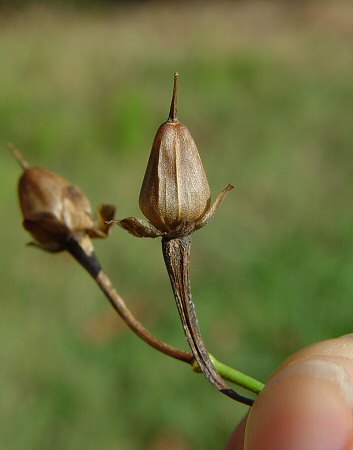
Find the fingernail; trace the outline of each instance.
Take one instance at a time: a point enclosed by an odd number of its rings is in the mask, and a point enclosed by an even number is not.
[[[349,339],[353,338],[353,333],[350,333],[346,334],[342,336],[339,337],[339,339],[342,339],[349,338]]]
[[[344,400],[349,407],[353,409],[353,389],[349,374],[348,373],[345,368],[338,364],[327,359],[318,359],[305,360],[293,363],[273,378],[274,383],[279,381],[279,380],[295,376],[305,376],[318,379],[325,380],[332,383],[340,392]]]

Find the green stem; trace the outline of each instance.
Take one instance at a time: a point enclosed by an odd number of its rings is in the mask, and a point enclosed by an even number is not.
[[[216,370],[221,376],[222,378],[227,380],[256,394],[259,394],[264,387],[263,383],[235,369],[217,360],[214,356],[210,354],[211,360]],[[194,372],[201,372],[201,371],[196,361],[192,365]]]

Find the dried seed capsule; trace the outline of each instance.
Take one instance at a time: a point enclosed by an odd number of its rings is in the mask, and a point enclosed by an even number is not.
[[[126,218],[118,222],[120,226],[136,237],[177,237],[186,236],[206,225],[213,217],[225,194],[234,187],[230,184],[219,194],[212,206],[209,186],[202,162],[195,143],[187,127],[178,121],[177,114],[177,85],[178,75],[177,72],[174,76],[174,87],[169,116],[168,120],[159,127],[154,140],[139,197],[140,209],[150,222],[132,217]]]
[[[113,218],[116,209],[110,205],[102,205],[99,210],[100,223],[97,227],[92,217],[91,207],[87,198],[79,188],[64,178],[49,170],[37,167],[30,167],[21,154],[18,149],[12,148],[13,154],[22,165],[24,172],[20,178],[18,190],[20,205],[24,219],[23,226],[32,235],[36,244],[46,250],[53,252],[64,250],[68,237],[77,233],[84,233],[91,237],[106,237],[109,228],[104,222]]]
[[[185,230],[203,217],[209,208],[210,202],[210,191],[206,175],[195,143],[187,127],[178,121],[177,114],[177,83],[178,75],[175,73],[173,96],[170,112],[168,120],[159,127],[155,137],[142,186],[139,200],[141,211],[157,229],[163,232],[172,232]]]

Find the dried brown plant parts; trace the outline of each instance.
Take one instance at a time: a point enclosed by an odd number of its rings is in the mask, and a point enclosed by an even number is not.
[[[193,365],[194,359],[192,354],[175,348],[158,339],[151,333],[136,319],[114,287],[108,277],[104,272],[95,254],[91,238],[103,238],[108,236],[115,211],[114,205],[101,205],[98,209],[98,218],[94,220],[91,214],[91,207],[89,201],[79,188],[55,173],[42,168],[31,167],[17,148],[9,144],[10,149],[24,171],[19,181],[19,197],[20,205],[23,216],[23,226],[30,233],[34,240],[33,244],[42,249],[51,252],[68,251],[75,259],[93,278],[118,314],[133,332],[149,345],[169,356]]]
[[[148,220],[131,217],[118,221],[120,226],[136,237],[162,237],[162,249],[166,266],[186,338],[199,367],[210,383],[224,394],[246,405],[251,405],[254,401],[244,397],[228,387],[214,367],[201,336],[191,295],[189,272],[191,239],[190,234],[203,227],[212,219],[225,196],[234,187],[229,184],[217,197],[212,205],[209,185],[197,147],[187,127],[177,119],[177,90],[178,74],[175,73],[172,99],[168,119],[158,129],[153,143],[139,197],[140,209]]]
[[[189,223],[186,221],[179,223],[177,228],[174,230],[162,231],[157,228],[148,221],[147,220],[133,217],[128,217],[121,220],[113,220],[107,224],[116,223],[122,228],[129,232],[132,235],[136,237],[148,237],[152,238],[161,237],[167,237],[171,238],[173,237],[188,236],[208,224],[214,217],[217,210],[223,201],[227,193],[235,187],[229,184],[220,192],[211,206],[201,218],[196,222]]]
[[[76,233],[83,233],[92,238],[106,238],[112,229],[110,223],[115,214],[115,206],[106,204],[98,206],[96,216],[93,218],[90,202],[79,187],[57,174],[44,168],[30,166],[20,151],[12,144],[8,144],[11,151],[23,169],[18,185],[18,195],[23,218],[23,226],[30,233],[34,240],[33,244],[50,252],[59,252],[65,250],[67,237]]]
[[[130,329],[147,344],[159,351],[171,357],[187,363],[192,364],[194,360],[193,354],[175,348],[157,338],[138,321],[129,309],[122,298],[115,289],[111,281],[107,275],[103,270],[95,254],[91,240],[86,235],[76,235],[69,238],[66,245],[67,250],[86,271],[91,275],[114,309]]]
[[[211,384],[224,394],[235,400],[250,406],[253,404],[253,400],[241,395],[229,388],[214,367],[202,338],[200,331],[192,298],[189,273],[191,241],[191,238],[189,236],[178,238],[162,238],[162,248],[164,259],[171,283],[178,310],[187,339],[193,354],[202,372]]]

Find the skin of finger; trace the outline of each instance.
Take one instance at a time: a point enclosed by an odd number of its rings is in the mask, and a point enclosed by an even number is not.
[[[297,376],[281,380],[281,376],[293,365],[318,359],[334,363],[342,367],[348,372],[352,384],[353,380],[353,339],[349,336],[320,342],[301,350],[286,360],[283,364],[275,373],[259,398],[250,414],[246,427],[244,448],[254,450],[262,449],[265,442],[273,448],[301,449],[306,448],[319,448],[318,442],[324,433],[327,448],[338,448],[349,447],[347,432],[352,426],[352,412],[345,402],[337,387],[324,380]],[[307,447],[308,440],[313,443]],[[331,446],[327,441],[332,441]],[[320,427],[321,431],[316,432]]]
[[[232,435],[225,448],[225,450],[244,450],[245,431],[248,418],[248,414],[247,414],[238,425]],[[347,443],[347,447],[343,450],[353,450],[353,431],[349,443]]]
[[[335,362],[343,366],[350,375],[353,384],[353,335],[347,335],[340,338],[319,342],[309,346],[297,352],[287,359],[272,376],[271,379],[290,365],[296,362],[308,359],[316,358],[325,359]],[[236,429],[227,445],[226,450],[243,450],[244,430],[246,425],[247,415]],[[353,450],[353,432],[351,442],[346,448],[346,450]],[[255,402],[255,407],[252,413],[252,420],[256,415],[256,406],[257,402]],[[249,433],[249,425],[248,428],[247,433]],[[265,386],[264,392],[266,392],[266,388]],[[271,398],[267,401],[271,402]]]
[[[231,437],[225,448],[225,450],[243,450],[244,445],[244,441],[245,429],[247,421],[248,415],[246,415],[238,425]]]
[[[244,443],[244,449],[249,450],[341,450],[347,446],[349,433],[352,429],[352,415],[351,406],[347,404],[339,388],[329,381],[305,376],[298,376],[294,375],[289,377],[280,377],[278,381],[274,378],[269,384],[250,413],[246,428]]]

